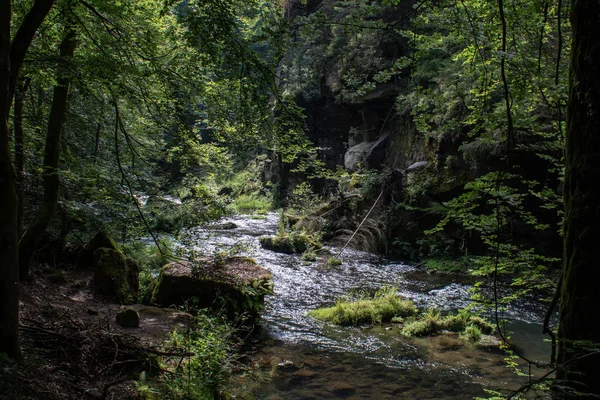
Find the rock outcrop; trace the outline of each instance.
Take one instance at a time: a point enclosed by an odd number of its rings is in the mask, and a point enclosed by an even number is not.
[[[154,285],[151,302],[161,306],[166,306],[187,304],[197,308],[207,308],[224,309],[229,317],[236,317],[244,313],[251,318],[258,317],[264,303],[264,296],[272,292],[271,273],[258,265],[253,259],[238,257],[232,257],[223,259],[205,258],[194,264],[184,261],[167,264],[162,270],[160,275]]]
[[[122,252],[103,247],[96,250],[94,254],[94,289],[95,293],[106,297],[117,302],[130,304],[137,302],[139,289],[138,272],[137,262],[130,260],[126,260]]]
[[[98,232],[89,242],[84,245],[83,250],[79,254],[76,264],[78,267],[85,268],[90,268],[94,266],[94,255],[97,250],[101,248],[106,248],[111,249],[117,252],[121,252],[121,249],[111,236],[104,232]]]

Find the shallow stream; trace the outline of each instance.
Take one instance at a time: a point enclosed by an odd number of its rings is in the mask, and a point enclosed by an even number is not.
[[[333,304],[337,298],[361,291],[373,291],[385,285],[396,286],[401,295],[412,300],[421,308],[433,307],[445,311],[457,310],[469,304],[471,282],[465,276],[429,274],[411,265],[388,261],[373,254],[347,249],[342,254],[343,264],[337,267],[327,267],[317,262],[302,262],[298,255],[287,255],[261,249],[257,237],[276,234],[279,215],[271,213],[263,217],[236,216],[219,222],[234,222],[238,227],[232,230],[196,229],[190,231],[192,242],[201,251],[226,251],[242,243],[242,252],[256,259],[260,265],[272,272],[275,294],[267,297],[262,320],[261,338],[253,358],[270,378],[259,380],[246,390],[252,390],[258,399],[320,399],[324,398],[405,399],[465,399],[486,395],[484,389],[512,390],[525,383],[527,378],[517,376],[505,366],[504,355],[497,347],[477,347],[463,344],[456,336],[444,335],[422,339],[411,339],[401,335],[396,325],[373,327],[339,327],[318,321],[308,316],[307,311],[321,306]],[[510,328],[514,342],[534,359],[547,360],[550,348],[542,340],[540,323],[545,309],[534,301],[524,301],[502,313],[502,317],[511,321]],[[340,249],[328,248],[335,254]]]

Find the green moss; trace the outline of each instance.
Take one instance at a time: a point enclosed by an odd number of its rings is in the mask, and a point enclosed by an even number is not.
[[[373,324],[390,321],[395,317],[405,317],[416,314],[417,310],[413,303],[398,296],[395,288],[383,288],[377,292],[373,298],[362,298],[355,301],[338,301],[335,306],[309,311],[309,315],[321,320],[340,325]]]
[[[290,254],[297,253],[302,253],[306,251],[310,248],[315,250],[321,248],[321,244],[319,238],[315,235],[310,234],[305,231],[292,231],[290,232],[280,232],[277,236],[263,237],[259,238],[259,241],[262,247],[277,252],[286,253]]]
[[[108,248],[114,250],[118,252],[123,252],[117,243],[110,235],[105,232],[98,232],[92,239],[88,244],[89,249],[91,250],[92,254],[99,248]]]
[[[331,267],[338,266],[342,265],[342,260],[336,257],[332,256],[328,258],[327,262],[327,266]]]

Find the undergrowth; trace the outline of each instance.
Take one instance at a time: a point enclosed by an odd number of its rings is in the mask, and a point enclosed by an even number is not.
[[[163,238],[158,243],[159,248],[154,244],[150,244],[140,241],[134,241],[123,245],[122,248],[127,257],[136,260],[139,266],[139,297],[142,299],[147,296],[150,285],[158,275],[161,268],[168,263],[173,260],[173,251],[172,253],[173,244],[171,240],[167,238]]]
[[[232,353],[233,330],[220,319],[200,312],[187,329],[178,329],[174,330],[164,345],[165,352],[174,353],[175,349],[181,352],[181,356],[164,357],[162,363],[163,372],[157,380],[149,382],[143,374],[137,383],[138,397],[148,400],[169,399],[212,399],[219,397],[230,374],[233,360]]]

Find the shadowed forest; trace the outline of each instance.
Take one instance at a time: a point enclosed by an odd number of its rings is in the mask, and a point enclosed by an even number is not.
[[[600,225],[600,2],[593,0],[84,0],[0,0],[0,399],[32,399],[585,399],[600,398],[600,293],[597,289]]]

